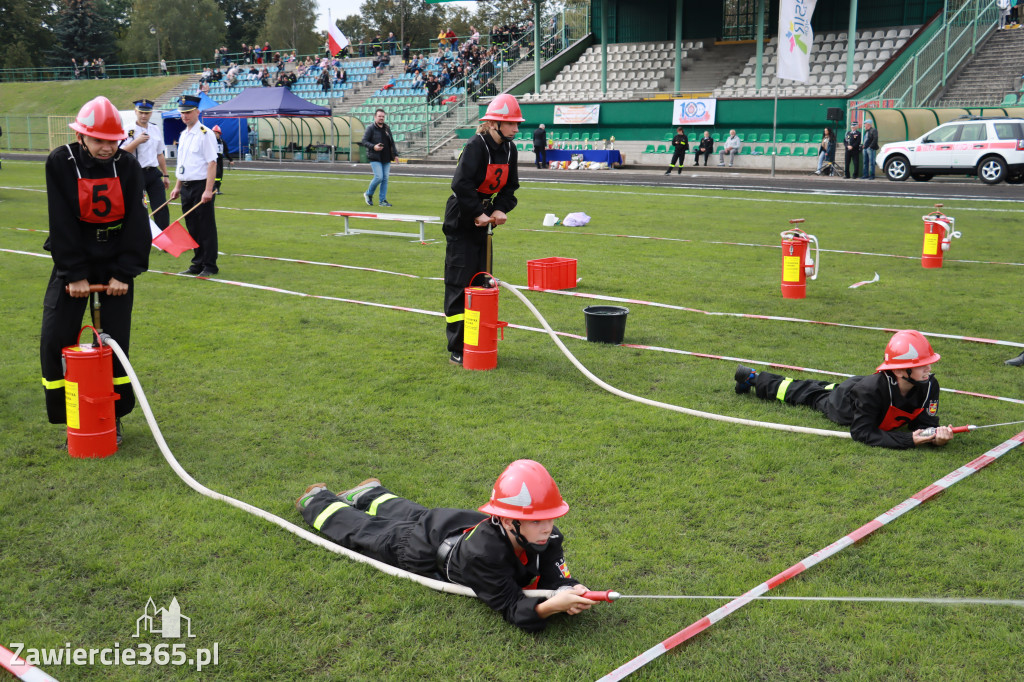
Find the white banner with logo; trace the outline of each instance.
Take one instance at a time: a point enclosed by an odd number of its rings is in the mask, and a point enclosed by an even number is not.
[[[599,123],[600,104],[589,104],[587,105],[554,105],[554,113],[553,124],[572,125],[587,125],[591,124],[595,125]]]
[[[813,31],[811,25],[811,20],[817,0],[780,0],[778,39],[777,77],[802,82],[808,82],[810,53],[813,42]]]
[[[713,125],[715,121],[717,99],[676,99],[673,104],[673,117],[672,124],[676,126],[682,125],[687,126]]]

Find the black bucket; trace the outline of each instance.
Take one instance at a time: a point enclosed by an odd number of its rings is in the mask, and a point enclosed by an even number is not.
[[[623,344],[627,316],[629,312],[628,308],[617,306],[606,306],[600,305],[584,307],[587,341],[614,344]]]

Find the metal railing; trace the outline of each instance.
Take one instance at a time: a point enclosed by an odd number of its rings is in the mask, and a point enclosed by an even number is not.
[[[73,66],[59,66],[13,69],[0,69],[0,82],[22,82],[64,80],[85,80],[97,78],[125,78],[146,77],[163,75],[159,62],[146,62],[126,64],[106,64],[100,69],[93,67],[86,68],[79,65],[77,77]],[[167,75],[177,75],[195,73],[202,70],[204,64],[198,59],[186,59],[182,60],[167,61]]]
[[[888,82],[877,89],[857,97],[862,100],[877,100],[893,102],[893,107],[920,107],[945,86],[950,75],[975,53],[979,41],[983,39],[995,28],[999,11],[994,0],[967,0],[950,15],[951,6],[947,8],[943,23],[929,41],[919,48],[914,55]]]

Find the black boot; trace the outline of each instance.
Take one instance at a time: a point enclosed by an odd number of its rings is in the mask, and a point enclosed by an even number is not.
[[[1024,366],[1024,351],[1021,354],[1011,359],[1005,361],[1004,364],[1010,366],[1015,366],[1019,367]]]
[[[669,169],[665,171],[664,175],[670,175],[671,173],[672,167],[669,167]]]
[[[742,394],[748,393],[755,382],[758,374],[751,368],[742,365],[738,365],[734,375],[735,383],[735,393]]]

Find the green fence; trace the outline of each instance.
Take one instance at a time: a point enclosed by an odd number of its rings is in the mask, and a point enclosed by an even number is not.
[[[0,139],[0,149],[8,152],[17,151],[32,151],[45,152],[51,149],[49,130],[49,116],[2,116],[3,135]],[[71,121],[74,117],[59,117],[63,121]]]
[[[967,0],[957,9],[955,0],[949,0],[949,6],[942,16],[945,20],[928,42],[916,48],[914,54],[892,78],[878,88],[859,96],[860,100],[881,100],[892,103],[894,107],[922,107],[945,86],[951,74],[974,55],[978,43],[994,29],[999,15],[995,0]]]
[[[80,67],[77,78],[73,68],[68,66],[13,69],[0,69],[0,82],[19,82],[105,78],[127,78],[157,76],[162,75],[159,62],[148,62],[129,64],[106,64],[101,71],[90,67],[88,71]],[[167,61],[168,75],[175,75],[195,73],[203,70],[202,62],[198,59]]]

